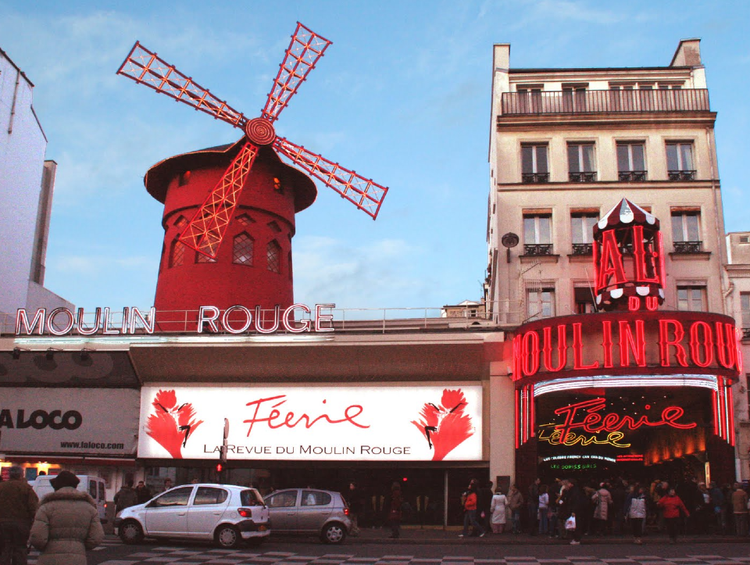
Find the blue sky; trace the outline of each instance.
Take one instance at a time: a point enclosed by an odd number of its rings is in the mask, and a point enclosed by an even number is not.
[[[727,231],[750,230],[746,160],[750,150],[750,51],[746,31],[750,13],[749,2],[553,0],[309,1],[161,1],[141,2],[0,0],[0,45],[35,85],[33,104],[49,140],[46,157],[59,163],[47,259],[46,287],[82,307],[152,306],[162,240],[161,205],[148,195],[141,180],[150,165],[175,154],[238,140],[240,131],[114,74],[136,39],[251,118],[259,114],[297,21],[334,42],[276,124],[278,133],[391,188],[376,222],[323,186],[315,204],[298,215],[294,242],[295,300],[309,304],[335,302],[341,308],[426,308],[479,299],[486,265],[486,210],[489,186],[487,155],[490,126],[491,59],[493,43],[511,43],[511,67],[668,66],[680,39],[699,36],[713,110],[718,112],[716,131]]]

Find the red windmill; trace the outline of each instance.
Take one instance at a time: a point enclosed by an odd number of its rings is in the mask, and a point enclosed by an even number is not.
[[[291,239],[294,233],[294,214],[310,205],[316,197],[315,185],[297,171],[280,163],[279,154],[331,188],[375,220],[388,189],[319,155],[276,135],[273,124],[331,43],[298,23],[260,117],[249,119],[137,42],[119,69],[118,73],[243,130],[245,136],[232,146],[208,149],[170,158],[151,168],[144,181],[149,192],[164,204],[165,243],[155,302],[157,309],[189,310],[208,304],[226,308],[231,305],[250,301],[268,307],[292,304]],[[274,234],[244,231],[239,262],[236,250],[223,261],[221,244],[238,221],[245,225],[269,226],[272,232],[288,231],[287,236],[269,240]],[[276,247],[268,248],[266,270],[254,276],[241,267],[254,266],[263,271],[257,259],[263,256],[252,249],[258,239],[275,243]],[[284,244],[288,244],[288,276],[281,281],[279,263]],[[173,267],[200,266],[202,271],[186,268],[176,276]],[[184,258],[187,249],[197,252],[192,262]]]

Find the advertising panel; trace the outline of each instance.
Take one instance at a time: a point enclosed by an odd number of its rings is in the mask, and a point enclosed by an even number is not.
[[[482,460],[482,387],[457,384],[444,386],[348,387],[312,387],[290,386],[268,387],[144,387],[141,391],[141,431],[138,450],[140,458],[209,459],[219,460],[224,449],[228,460],[270,460],[431,461],[453,460],[472,461]]]
[[[139,403],[139,391],[129,389],[16,388],[3,388],[0,403],[0,452],[5,453],[37,454],[119,456],[134,456],[137,446]]]

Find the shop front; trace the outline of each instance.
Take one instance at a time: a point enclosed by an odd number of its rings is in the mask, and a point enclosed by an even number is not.
[[[733,317],[707,312],[658,310],[664,299],[664,256],[658,220],[625,199],[594,227],[595,297],[600,312],[536,320],[518,327],[513,341],[516,418],[517,475],[547,480],[573,476],[592,483],[617,477],[642,481],[660,479],[675,484],[686,480],[728,482],[735,480],[735,439],[732,388],[742,370],[742,357]]]

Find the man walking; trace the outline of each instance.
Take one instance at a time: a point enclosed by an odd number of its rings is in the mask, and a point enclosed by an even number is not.
[[[0,545],[3,549],[0,553],[0,565],[27,565],[27,544],[31,528],[38,505],[38,497],[23,476],[23,469],[18,466],[14,466],[9,469],[9,480],[0,483]]]
[[[738,482],[733,485],[735,489],[731,497],[735,527],[735,534],[739,536],[748,536],[748,511],[747,507],[748,503],[748,495]]]

